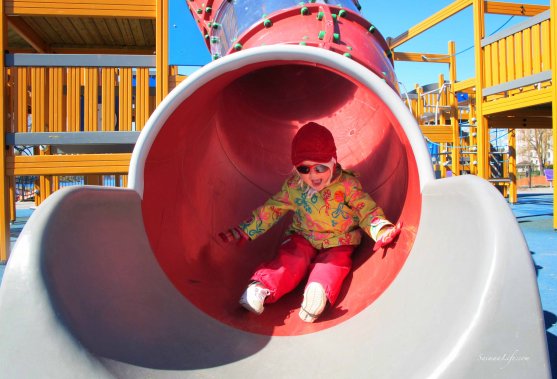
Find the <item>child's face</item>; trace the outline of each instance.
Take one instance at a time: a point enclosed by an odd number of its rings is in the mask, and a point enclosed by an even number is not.
[[[328,184],[332,174],[332,170],[326,165],[315,162],[309,161],[305,161],[296,167],[300,176],[305,183],[316,191],[320,191],[325,188]]]

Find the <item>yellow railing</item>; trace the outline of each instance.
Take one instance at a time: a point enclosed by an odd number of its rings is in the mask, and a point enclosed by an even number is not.
[[[118,132],[139,132],[144,126],[156,106],[155,89],[152,82],[154,75],[150,73],[150,67],[65,67],[14,65],[6,69],[7,84],[6,97],[7,101],[6,132],[15,136],[34,136],[38,142],[51,137],[52,145],[43,142],[27,143],[26,154],[21,154],[21,147],[15,141],[9,148],[6,160],[6,172],[10,185],[10,199],[12,203],[16,200],[14,186],[16,176],[37,176],[35,200],[38,204],[60,187],[59,175],[82,175],[88,184],[102,184],[102,175],[117,175],[116,183],[126,186],[129,161],[131,156],[130,152],[111,151],[110,143],[118,143],[112,140],[101,152],[95,150],[99,145],[79,151],[88,143],[85,138],[77,138],[70,149],[61,147],[55,140],[62,135],[84,137],[87,132],[115,132],[111,136],[121,136]],[[170,88],[180,80],[175,74],[171,79]],[[12,204],[12,220],[15,218],[15,208]],[[62,57],[56,62],[65,62]],[[176,73],[174,67],[171,72]]]
[[[150,93],[149,80],[149,68],[131,68],[47,67],[12,67],[7,69],[8,85],[8,131],[18,133],[35,132],[123,131],[140,131],[155,107],[154,93]],[[132,86],[133,72],[136,76],[135,85]]]
[[[484,114],[494,113],[517,108],[551,102],[551,94],[550,90],[552,65],[551,59],[550,18],[548,10],[522,23],[483,40],[482,45],[484,53],[484,92],[485,102],[515,95],[522,95],[514,101],[508,99],[502,103],[484,106]],[[529,96],[528,103],[524,103],[524,94],[532,90],[541,91],[535,96]]]

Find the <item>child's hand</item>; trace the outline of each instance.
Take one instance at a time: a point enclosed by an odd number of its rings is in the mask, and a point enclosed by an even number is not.
[[[227,243],[234,242],[239,246],[244,244],[251,239],[249,237],[241,228],[237,227],[232,227],[226,231],[219,233],[219,236],[223,242]]]
[[[379,249],[387,246],[396,240],[401,231],[402,226],[402,222],[398,222],[394,227],[389,228],[383,232],[376,242],[372,250],[375,251]]]

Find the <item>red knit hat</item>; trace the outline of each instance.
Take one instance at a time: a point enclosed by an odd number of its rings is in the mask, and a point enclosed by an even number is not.
[[[292,146],[291,157],[293,165],[296,166],[305,161],[311,161],[319,163],[327,163],[333,158],[337,159],[335,142],[333,136],[329,130],[323,126],[314,122],[309,122],[299,129],[292,142]]]

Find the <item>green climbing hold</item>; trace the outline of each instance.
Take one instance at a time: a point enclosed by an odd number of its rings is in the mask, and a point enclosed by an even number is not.
[[[322,30],[323,31],[320,31],[318,35],[318,39],[323,40],[325,36],[326,32]]]
[[[263,23],[264,27],[268,28],[272,26],[272,21],[269,19],[265,19]]]
[[[201,8],[197,8],[199,9],[196,9],[196,13],[198,14],[202,14],[202,12],[203,12]]]
[[[372,24],[368,30],[369,32],[374,33],[376,31],[376,27],[373,25]]]
[[[337,18],[337,14],[331,14],[332,17],[335,21]]]
[[[304,6],[305,7],[302,7],[300,11],[301,15],[307,15],[309,14],[309,10],[308,8]]]
[[[214,44],[219,43],[220,41],[219,37],[214,36],[212,37],[211,38],[210,42]]]
[[[209,14],[212,12],[212,8],[210,7],[206,7],[205,12]]]
[[[340,37],[339,33],[333,33],[333,41],[337,43],[340,41]]]
[[[243,47],[242,44],[238,43],[234,45],[234,50],[238,51],[242,50]]]
[[[321,21],[324,17],[324,12],[320,11],[319,13],[318,11],[317,18],[317,19]]]
[[[349,53],[347,52],[343,54],[344,56],[348,58],[352,58],[352,55]]]
[[[347,13],[346,10],[342,9],[340,11],[339,9],[338,16],[339,17],[345,17]]]
[[[299,45],[306,46],[307,46],[307,43],[305,41],[301,41],[300,43],[299,41]]]

